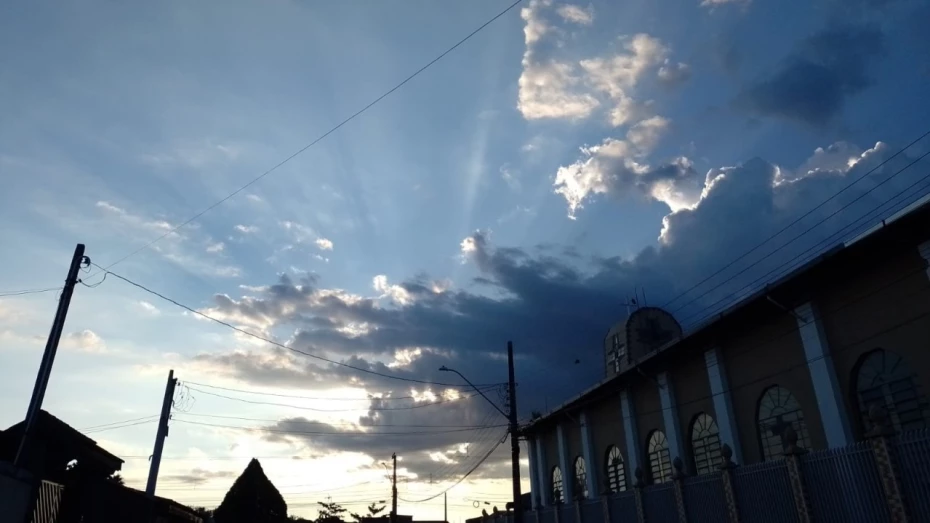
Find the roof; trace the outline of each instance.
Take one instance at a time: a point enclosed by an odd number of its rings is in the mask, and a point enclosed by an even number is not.
[[[83,455],[84,460],[90,459],[98,465],[113,471],[120,470],[123,462],[120,458],[97,445],[96,441],[88,437],[58,418],[44,410],[40,410],[37,417],[34,432],[36,439],[45,444],[46,448],[69,453]],[[25,420],[6,429],[2,434],[2,448],[0,452],[7,454],[15,453],[22,438],[25,427]]]
[[[907,234],[915,228],[928,229],[926,224],[930,214],[930,195],[921,198],[857,236],[838,244],[787,274],[770,282],[743,299],[738,301],[712,317],[688,330],[683,336],[672,340],[656,350],[654,357],[639,366],[601,380],[552,409],[549,413],[526,424],[521,430],[531,433],[537,428],[546,424],[558,415],[571,410],[588,397],[598,393],[619,389],[623,384],[629,382],[633,376],[639,377],[638,368],[645,364],[654,363],[655,357],[670,352],[678,352],[704,338],[709,334],[760,305],[768,305],[771,296],[799,286],[798,282],[814,273],[818,273],[847,261],[857,261],[865,255],[881,252],[881,245],[887,241],[894,241],[897,232]]]

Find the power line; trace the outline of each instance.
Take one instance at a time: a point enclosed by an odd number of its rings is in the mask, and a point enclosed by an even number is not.
[[[265,392],[252,389],[241,389],[211,385],[189,381],[182,382],[187,385],[193,385],[227,391],[266,396],[311,400],[334,401],[361,401],[380,400],[384,401],[391,400],[416,400],[421,398],[414,396],[390,396],[384,397],[372,396],[361,398],[335,397],[316,397]],[[500,386],[496,384],[490,385],[482,388],[491,389]]]
[[[478,395],[477,393],[455,399],[447,399],[401,407],[366,407],[351,409],[324,409],[272,402],[257,401],[234,397],[206,391],[192,387],[188,387],[190,390],[209,395],[221,398],[250,404],[272,406],[284,407],[317,412],[327,412],[331,413],[344,412],[352,412],[361,410],[372,411],[387,411],[412,410],[446,403],[450,403],[458,401],[465,401]]]
[[[148,423],[158,422],[158,419],[150,419],[143,421],[139,421],[132,423],[121,425],[104,428],[82,431],[85,434],[90,434],[112,430],[130,427]]]
[[[441,435],[445,434],[471,432],[485,429],[448,429],[432,431],[397,431],[393,432],[383,431],[366,432],[340,431],[304,431],[273,429],[261,427],[247,427],[231,425],[205,423],[174,418],[173,421],[193,425],[235,429],[264,432],[279,434],[302,435],[335,435],[343,437],[361,436],[366,437],[390,435],[396,436],[400,435],[411,436]]]
[[[59,291],[63,288],[59,286],[60,287],[55,287],[40,289],[12,290],[14,291],[0,291],[0,297],[5,297],[20,296],[25,295],[42,293],[54,291]]]
[[[481,429],[489,427],[503,427],[507,424],[491,425],[446,425],[424,424],[380,424],[370,427],[397,427],[420,428],[447,428],[470,429]],[[282,420],[279,418],[256,418],[233,416],[192,413],[183,413],[184,416],[191,416],[250,421],[258,421],[275,422]],[[345,425],[353,427],[357,427],[360,425],[351,422],[347,423],[327,422],[307,420],[301,423],[320,425],[325,425],[334,426]]]
[[[214,322],[240,333],[276,346],[314,359],[360,372],[396,380],[422,384],[455,388],[467,387],[467,385],[436,382],[403,377],[380,372],[329,359],[318,355],[299,350],[245,330],[222,320],[210,316],[129,279],[100,266],[95,263],[91,264],[109,274],[146,292],[175,305],[203,318]],[[503,385],[499,384],[482,384],[478,387],[487,387]]]
[[[928,136],[930,136],[930,131],[927,131],[875,167],[871,169],[836,193],[797,218],[784,227],[741,255],[731,261],[713,273],[665,303],[661,308],[668,308],[669,305],[705,283],[733,265],[738,261],[755,251],[772,239],[784,232],[845,191],[874,172],[905,151]]]
[[[153,418],[157,418],[160,416],[157,414],[137,418],[96,425],[79,429],[78,430],[82,432],[85,431],[92,430],[109,426],[149,419]]]
[[[769,253],[766,257],[761,257],[724,281],[678,307],[675,311],[681,311],[684,307],[739,276],[763,261],[769,259],[768,257],[805,235],[817,227],[863,198],[912,166],[930,154],[929,151],[921,155],[893,174],[833,212],[779,246]],[[787,226],[775,235],[779,234],[798,221],[800,218]],[[807,216],[820,206],[818,206],[802,216],[802,218]],[[731,266],[733,261],[727,266]],[[834,197],[839,194],[837,192]],[[766,242],[772,238],[771,236]]]
[[[411,500],[399,498],[402,501],[409,503],[421,503],[430,501],[444,494],[461,483],[486,461],[491,455],[507,438],[507,434],[503,434],[505,435],[472,467],[459,479],[447,488],[431,496],[417,500]]]
[[[508,6],[447,49],[394,86],[342,121],[297,151],[219,200],[205,208],[153,240],[117,260],[106,267],[108,269],[144,250],[179,230],[225,202],[272,173],[347,124],[399,89],[473,37],[489,25],[516,7],[523,0],[516,0]]]
[[[838,230],[823,240],[805,250],[786,262],[774,268],[740,289],[721,298],[700,312],[708,312],[696,322],[696,324],[709,318],[727,306],[728,300],[735,294],[750,290],[758,284],[767,279],[775,280],[790,273],[820,255],[822,249],[845,234],[850,238],[854,238],[863,231],[875,225],[871,220],[871,215],[877,211],[881,214],[881,209],[901,196],[907,194],[917,185],[930,179],[930,172],[909,186],[893,196],[877,207]],[[924,197],[926,193],[922,195],[917,191],[918,195],[909,201],[905,200],[903,205],[898,205],[898,210],[888,214],[893,215]],[[680,323],[685,323],[696,314],[691,314],[682,319]],[[723,304],[718,308],[713,310],[717,304]],[[921,190],[926,189],[930,186],[924,185]],[[773,278],[769,277],[779,271]],[[801,258],[809,253],[809,256]]]

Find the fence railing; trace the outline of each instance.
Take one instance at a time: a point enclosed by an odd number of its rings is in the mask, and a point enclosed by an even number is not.
[[[60,507],[64,487],[59,484],[43,480],[39,486],[38,493],[32,519],[32,523],[56,523]]]
[[[842,448],[808,452],[797,449],[795,436],[786,432],[787,449],[784,458],[746,466],[737,466],[730,463],[732,452],[724,446],[724,462],[720,472],[690,477],[681,475],[681,463],[677,459],[675,479],[670,482],[648,486],[639,485],[633,489],[599,498],[527,512],[524,523],[709,523],[713,522],[838,523],[930,522],[930,430],[919,430],[894,435],[886,428],[871,431],[867,440]]]

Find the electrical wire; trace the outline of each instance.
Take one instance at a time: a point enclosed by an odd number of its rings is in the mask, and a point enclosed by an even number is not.
[[[409,503],[421,503],[430,501],[444,494],[461,483],[484,463],[499,446],[506,440],[506,433],[482,458],[482,459],[471,468],[459,479],[447,488],[434,495],[418,500],[413,500],[398,498],[400,500]]]
[[[367,111],[418,76],[430,67],[462,45],[488,26],[520,4],[522,0],[516,0],[504,9],[483,23],[464,37],[391,88],[346,118],[312,141],[281,161],[219,200],[210,205],[179,224],[171,228],[158,237],[110,264],[105,269],[109,269],[151,246],[174,233],[235,196],[272,173]]]
[[[249,394],[265,396],[300,399],[329,401],[361,401],[380,400],[384,401],[391,400],[416,400],[421,398],[413,396],[387,396],[381,397],[375,396],[371,396],[363,398],[333,397],[316,397],[265,392],[252,389],[241,389],[211,385],[190,381],[185,381],[184,384],[233,392],[239,392]],[[484,387],[484,391],[499,387],[497,384]]]
[[[82,431],[83,434],[92,434],[112,430],[125,428],[139,425],[149,423],[157,422],[159,419],[152,419],[144,421],[138,421],[134,423],[104,428],[89,430]]]
[[[773,254],[784,248],[796,240],[809,233],[815,228],[862,199],[912,166],[930,154],[930,151],[927,151],[887,178],[861,194],[852,200],[779,246],[765,256],[748,265],[738,272],[716,286],[691,299],[671,312],[673,313],[681,310],[686,306],[746,272],[768,258]],[[813,210],[809,212],[803,216],[809,215]]]
[[[104,427],[143,420],[146,420],[152,418],[158,418],[161,416],[158,414],[157,414],[131,419],[97,425],[78,429],[81,432],[92,430]]]
[[[55,287],[40,289],[12,290],[14,291],[0,291],[0,298],[5,297],[9,297],[26,295],[42,293],[54,291],[59,291],[64,288],[59,286],[60,287]]]
[[[407,382],[454,388],[470,387],[468,385],[445,383],[404,377],[380,372],[333,360],[314,354],[296,349],[240,328],[222,320],[210,316],[129,279],[93,263],[94,266],[131,285],[194,314],[240,333],[286,350],[328,363],[372,375]],[[488,387],[501,385],[501,382],[496,384],[480,384],[475,387]]]
[[[371,427],[397,427],[420,428],[441,428],[445,429],[449,428],[466,429],[480,429],[487,428],[489,425],[445,425],[423,424],[408,424],[379,424]],[[255,418],[234,416],[218,415],[195,413],[183,413],[184,416],[190,416],[205,417],[223,419],[230,419],[248,421],[254,421],[277,422],[282,420],[279,418]],[[341,425],[353,427],[358,427],[359,425],[351,422],[347,423],[327,422],[308,420],[300,423],[305,423],[309,425],[320,425],[337,426]],[[492,427],[502,427],[507,426],[505,423],[498,425],[490,425]]]
[[[454,399],[445,399],[402,407],[372,407],[370,406],[352,409],[322,409],[282,403],[257,401],[233,397],[189,387],[190,390],[216,397],[256,405],[277,406],[317,412],[327,412],[331,413],[344,412],[352,412],[361,410],[370,411],[388,411],[411,410],[428,407],[436,405],[461,401],[466,401],[475,397],[478,393],[473,394]]]
[[[662,308],[667,309],[669,305],[721,273],[743,258],[754,252],[771,240],[795,225],[821,207],[838,196],[857,183],[862,180],[911,147],[930,135],[930,129],[910,143],[852,182],[788,224],[752,248],[735,258],[719,269],[673,298],[664,303]]]
[[[472,432],[484,429],[447,429],[432,431],[383,431],[363,432],[341,431],[304,431],[273,429],[262,427],[247,427],[231,425],[214,424],[174,418],[173,421],[193,425],[263,432],[278,434],[293,435],[334,435],[342,437],[351,437],[356,436],[363,437],[386,436],[386,435],[397,436],[401,435],[408,436],[419,436],[440,435],[454,433]]]

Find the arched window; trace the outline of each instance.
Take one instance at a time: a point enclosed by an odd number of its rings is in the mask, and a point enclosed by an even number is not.
[[[662,483],[668,481],[672,478],[672,467],[670,458],[670,454],[666,437],[662,431],[656,430],[650,434],[647,444],[650,469],[653,483]]]
[[[559,467],[557,466],[552,469],[552,500],[554,504],[560,504],[564,503],[564,494],[562,473]]]
[[[927,425],[928,412],[926,399],[921,394],[916,375],[901,357],[892,352],[880,349],[867,354],[860,363],[856,377],[856,391],[858,399],[860,417],[866,430],[871,429],[871,422],[868,416],[868,409],[874,404],[887,410],[889,421],[896,431],[924,429]]]
[[[579,499],[587,499],[589,494],[586,481],[586,468],[584,459],[580,456],[575,458],[574,467],[574,481],[575,479],[574,488],[575,496]]]
[[[701,474],[711,473],[717,470],[722,462],[721,446],[718,427],[713,418],[705,413],[700,413],[695,418],[692,424],[691,435],[692,452],[694,460],[696,473]]]
[[[781,459],[788,442],[783,437],[785,431],[789,426],[793,428],[798,438],[797,443],[799,447],[809,449],[811,445],[808,430],[799,403],[790,391],[780,386],[772,386],[764,391],[759,403],[757,421],[761,448],[764,460]]]
[[[615,493],[626,490],[626,480],[624,463],[620,449],[612,444],[608,449],[606,457],[606,464],[605,468],[607,476],[607,480],[609,491]]]

